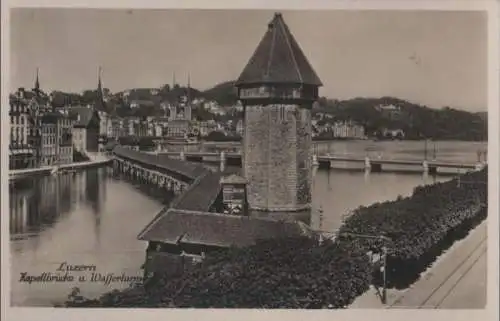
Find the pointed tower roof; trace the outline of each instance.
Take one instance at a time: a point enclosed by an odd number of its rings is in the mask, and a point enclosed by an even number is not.
[[[322,86],[322,83],[305,56],[282,17],[281,13],[275,13],[274,17],[268,25],[268,29],[251,58],[238,79],[235,85],[238,86],[245,84],[268,83],[286,83],[305,84],[318,86]]]
[[[40,88],[39,75],[39,70],[40,69],[36,68],[36,78],[35,82],[34,89],[37,94],[40,92]]]
[[[102,84],[101,77],[102,69],[103,68],[99,67],[98,72],[98,87],[97,89],[99,93],[102,93]]]
[[[97,94],[97,98],[95,103],[95,107],[99,107],[97,108],[100,109],[105,110],[106,105],[104,100],[104,96],[102,86],[102,82],[101,77],[102,69],[103,68],[99,67],[98,72],[98,79]]]

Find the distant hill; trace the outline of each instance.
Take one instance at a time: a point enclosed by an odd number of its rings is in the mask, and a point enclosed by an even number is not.
[[[219,105],[224,106],[228,106],[236,104],[238,100],[236,87],[234,87],[235,81],[228,81],[219,84],[215,86],[210,89],[203,91],[201,94],[205,99],[217,101]]]
[[[312,113],[323,113],[331,115],[335,120],[351,120],[363,125],[368,133],[377,135],[383,128],[405,130],[406,138],[415,139],[430,138],[448,140],[470,140],[475,141],[487,139],[487,132],[486,113],[473,113],[448,107],[437,109],[431,108],[393,97],[369,98],[356,98],[342,101],[326,99],[322,96]]]

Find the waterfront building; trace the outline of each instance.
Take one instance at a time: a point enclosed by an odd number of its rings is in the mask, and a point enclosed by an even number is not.
[[[69,164],[73,162],[72,125],[73,127],[73,122],[69,115],[54,111],[46,113],[41,117],[41,131],[42,135],[41,140],[41,166],[48,166],[56,164]]]
[[[41,120],[40,116],[49,110],[49,98],[40,88],[38,69],[37,69],[34,87],[32,91],[28,91],[23,88],[19,88],[15,94],[9,96],[10,135],[9,152],[9,168],[14,169],[25,168],[29,167],[31,168],[40,166],[41,158]]]
[[[70,115],[75,118],[75,122],[73,126],[73,130],[72,137],[75,150],[82,153],[89,152],[98,152],[98,144],[100,129],[100,121],[98,113],[95,109],[90,106],[85,107],[75,107],[71,109]]]
[[[9,100],[10,137],[9,146],[9,165],[10,169],[16,169],[30,167],[34,167],[33,159],[34,153],[34,146],[29,141],[29,136],[31,128],[30,116],[27,102],[24,99],[24,90],[20,90],[16,95],[10,95]]]
[[[339,138],[344,138],[361,139],[365,137],[364,127],[354,122],[350,121],[338,121],[333,123],[332,129],[334,137]]]
[[[100,119],[100,133],[99,133],[101,137],[109,137],[111,132],[112,132],[111,127],[111,118],[110,118],[108,113],[104,111],[100,110],[98,110],[98,114]]]
[[[134,128],[134,132],[135,136],[142,137],[150,136],[149,135],[149,127],[147,121],[141,120],[138,121],[133,124]]]
[[[121,118],[115,117],[110,119],[110,125],[108,135],[108,137],[116,139],[122,136],[125,136],[124,127],[124,120]]]
[[[57,141],[57,131],[58,119],[61,115],[60,113],[52,112],[43,115],[41,121],[42,125],[41,150],[41,166],[48,166],[53,165],[57,163],[57,152],[58,148]]]
[[[72,137],[74,120],[70,117],[68,112],[67,112],[58,117],[57,128],[57,137],[56,135],[57,143],[57,156],[59,164],[69,164],[73,162],[73,141]]]
[[[169,138],[185,138],[189,131],[190,126],[189,121],[185,120],[181,120],[179,119],[177,120],[169,121],[167,125],[166,130],[165,136]]]
[[[312,141],[311,132],[311,109],[318,96],[318,88],[323,85],[286,25],[281,14],[277,13],[269,24],[267,31],[235,84],[238,89],[238,96],[244,107],[243,164],[244,177],[248,180],[247,195],[250,210],[268,212],[297,212],[310,209],[312,177],[310,150]]]

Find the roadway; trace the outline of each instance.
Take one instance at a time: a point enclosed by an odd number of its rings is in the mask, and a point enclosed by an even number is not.
[[[437,259],[435,263],[409,288],[403,291],[389,290],[387,307],[383,305],[372,288],[354,301],[350,308],[382,308],[403,309],[407,308],[414,309],[484,309],[486,304],[487,278],[487,239],[486,235],[487,227],[486,220],[477,227],[464,239],[455,243],[450,249]]]

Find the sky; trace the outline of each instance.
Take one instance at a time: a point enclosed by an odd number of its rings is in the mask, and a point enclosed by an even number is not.
[[[177,83],[186,84],[189,72],[192,87],[202,90],[238,77],[265,32],[274,12],[265,10],[189,10],[43,9],[26,8],[11,10],[10,90],[20,87],[33,88],[36,68],[39,68],[41,88],[46,91],[59,90],[76,93],[97,87],[98,66],[102,67],[103,86],[115,92],[131,88],[155,88],[172,83],[174,72]],[[323,83],[320,95],[335,99],[392,96],[437,108],[445,106],[472,111],[487,111],[487,16],[486,12],[448,11],[330,11],[282,11],[285,21]]]

